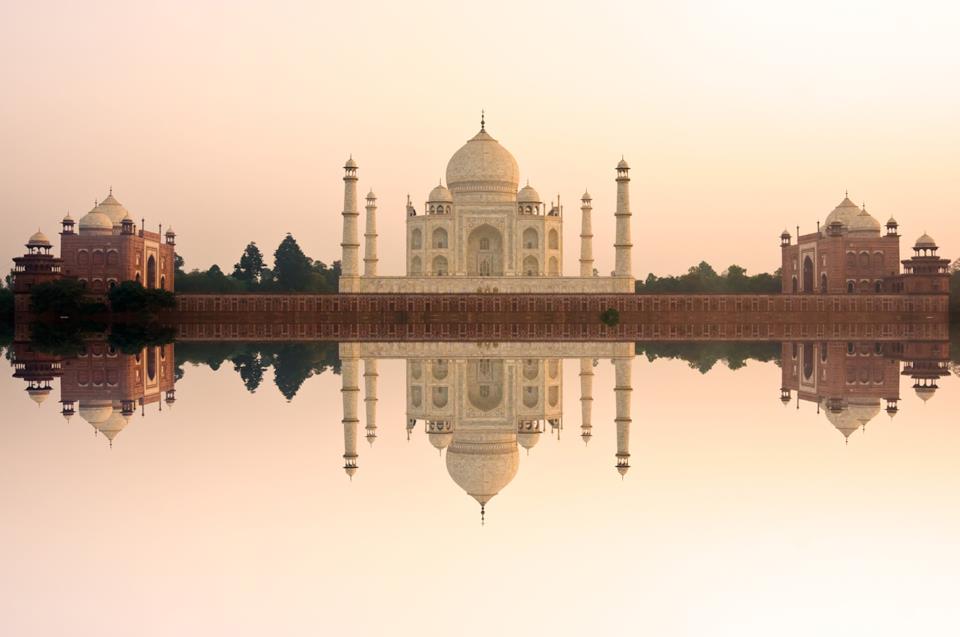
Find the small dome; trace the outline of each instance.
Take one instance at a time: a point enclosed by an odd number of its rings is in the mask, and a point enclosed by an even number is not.
[[[523,448],[528,450],[534,447],[539,441],[541,435],[539,431],[532,431],[528,432],[520,432],[517,436],[518,442]]]
[[[527,183],[518,193],[517,198],[518,203],[541,203],[542,201],[537,191]]]
[[[891,217],[887,222],[886,224],[888,227],[893,226],[898,226],[898,222],[896,221],[894,217],[891,216]]]
[[[349,168],[356,169],[358,166],[354,159],[353,160],[352,155],[351,155],[344,165],[344,168]]]
[[[94,209],[104,214],[109,218],[113,225],[119,225],[124,218],[129,216],[127,209],[113,196],[111,191],[105,199]]]
[[[81,232],[86,231],[112,231],[113,224],[110,218],[105,214],[99,211],[99,206],[98,206],[79,219],[79,228]]]
[[[937,388],[930,386],[922,386],[914,388],[916,396],[921,399],[925,403],[931,399],[935,394]]]
[[[914,246],[916,248],[936,248],[937,245],[934,239],[925,233],[920,237],[918,238]]]
[[[587,202],[592,201],[592,197],[588,191],[585,191],[581,198],[581,201]]]
[[[625,169],[629,169],[629,165],[628,164],[623,157],[618,163],[616,168],[619,170]]]
[[[433,447],[439,450],[447,448],[451,443],[453,439],[453,433],[449,431],[448,432],[436,433],[437,432],[429,433],[427,437],[430,443]]]
[[[27,391],[29,398],[39,406],[48,398],[52,390],[48,388],[28,388]]]
[[[428,203],[452,203],[453,201],[452,195],[448,188],[442,185],[442,182],[431,190],[428,196]]]
[[[367,201],[368,200],[375,200],[376,196],[372,189],[371,189],[366,196]]]
[[[781,234],[781,238],[790,238],[791,236],[790,232],[786,229],[784,229],[784,230]]]
[[[67,223],[72,224],[74,221],[72,217],[68,211],[67,214],[63,217],[62,222],[63,223]]]
[[[490,192],[499,192],[516,193],[519,180],[518,164],[512,154],[483,129],[455,153],[449,161],[446,170],[446,180],[449,188],[453,191]]]
[[[28,240],[27,246],[48,247],[52,245],[44,233],[39,230],[32,235]]]
[[[879,399],[851,399],[849,407],[850,413],[853,418],[863,426],[865,426],[882,411],[881,403]],[[857,400],[857,402],[852,401]]]
[[[846,227],[849,228],[853,221],[862,211],[849,197],[845,197],[843,201],[828,215],[823,226],[829,227],[832,223],[837,222]]]
[[[879,234],[881,229],[880,223],[873,217],[864,208],[852,219],[849,225],[849,231],[853,233],[864,234]]]
[[[175,232],[172,227],[169,227],[166,232],[165,235],[168,236],[175,236],[176,233]]]
[[[109,419],[113,412],[113,407],[111,401],[90,401],[81,403],[78,410],[79,416],[88,423],[96,427],[97,425],[105,422]]]
[[[825,413],[827,419],[846,439],[861,427],[862,424],[848,406],[837,408],[831,408],[826,399],[822,403],[821,408]]]

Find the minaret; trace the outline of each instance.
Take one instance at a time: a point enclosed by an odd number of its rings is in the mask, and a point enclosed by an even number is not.
[[[589,192],[585,192],[582,197],[581,202],[582,222],[580,235],[581,239],[580,274],[581,277],[589,277],[593,275],[594,261],[592,251],[592,200]]]
[[[580,363],[581,407],[581,416],[582,420],[581,429],[581,437],[586,445],[592,436],[592,409],[593,399],[592,394],[594,373],[592,359],[588,358],[581,358]]]
[[[357,191],[357,164],[350,156],[344,167],[345,172],[344,179],[343,237],[341,242],[342,254],[342,272],[340,280],[340,292],[356,292],[358,282],[354,279],[359,276],[359,249],[358,226]]]
[[[344,358],[341,366],[343,410],[344,448],[344,469],[348,476],[352,477],[357,471],[357,457],[356,443],[358,416],[358,398],[359,394],[358,379],[358,359]]]
[[[615,215],[616,220],[615,259],[615,276],[632,277],[631,215],[629,197],[629,166],[625,160],[621,159],[617,166],[617,202]]]
[[[366,438],[369,444],[372,446],[376,438],[376,432],[377,428],[376,423],[377,393],[378,373],[377,360],[372,358],[364,359],[365,408],[366,416]]]
[[[614,360],[615,372],[616,425],[617,439],[616,467],[621,476],[625,475],[629,468],[629,433],[631,422],[630,412],[632,391],[631,378],[632,360],[628,358],[619,358]]]
[[[368,277],[373,277],[377,276],[377,267],[378,263],[377,250],[377,241],[378,237],[376,227],[376,196],[372,190],[366,195],[366,221],[364,237],[365,237],[364,270],[363,276]]]

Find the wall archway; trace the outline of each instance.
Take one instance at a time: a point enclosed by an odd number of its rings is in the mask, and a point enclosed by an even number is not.
[[[469,235],[467,242],[467,274],[475,276],[503,276],[503,243],[501,233],[495,228],[487,224],[475,228]]]
[[[470,361],[467,366],[467,397],[471,406],[478,410],[487,412],[499,407],[503,399],[505,379],[503,361],[482,359]]]
[[[419,256],[415,256],[411,261],[410,272],[411,275],[418,275],[422,274],[422,264],[421,260]]]
[[[548,245],[549,249],[554,250],[559,249],[559,237],[558,233],[556,229],[551,229],[548,235]]]
[[[539,276],[539,267],[538,260],[533,256],[528,256],[524,258],[522,266],[524,276]]]
[[[432,234],[432,247],[436,249],[446,249],[448,246],[448,236],[447,231],[443,228],[435,228]]]
[[[803,262],[803,293],[814,293],[814,264],[810,256],[805,256]]]
[[[448,263],[446,257],[439,255],[433,259],[432,270],[432,274],[438,276],[444,276],[449,274]]]
[[[559,269],[559,264],[558,260],[555,256],[551,256],[549,260],[549,265],[548,269],[549,275],[553,276],[557,276],[560,274]]]
[[[539,246],[539,236],[537,232],[534,228],[528,228],[523,231],[522,240],[524,249],[537,249]]]
[[[157,287],[157,265],[155,257],[152,255],[147,258],[147,287],[151,289]]]

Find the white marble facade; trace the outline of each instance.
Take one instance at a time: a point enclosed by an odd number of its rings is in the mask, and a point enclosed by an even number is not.
[[[401,276],[378,276],[377,269],[376,197],[372,191],[367,196],[362,273],[360,268],[359,213],[357,202],[358,165],[352,158],[345,164],[341,292],[390,293],[627,293],[634,291],[631,257],[628,165],[623,160],[617,165],[616,270],[607,277],[598,276],[593,267],[591,197],[585,192],[581,200],[581,251],[579,276],[563,276],[563,211],[559,203],[545,204],[539,194],[529,183],[519,189],[519,167],[514,157],[487,132],[482,121],[481,130],[453,155],[447,165],[445,186],[441,183],[431,190],[419,213],[408,197],[406,212],[406,273]]]

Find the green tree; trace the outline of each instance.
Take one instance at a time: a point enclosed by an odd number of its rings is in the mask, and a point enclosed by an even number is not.
[[[618,310],[614,308],[608,308],[601,313],[600,318],[601,323],[609,327],[613,327],[619,324],[620,318]]]
[[[214,265],[204,272],[194,270],[188,273],[178,273],[175,284],[177,291],[183,293],[235,293],[247,290],[247,285],[231,276],[226,276],[218,265]]]
[[[151,313],[175,307],[176,303],[173,293],[159,289],[146,289],[141,283],[134,281],[125,281],[116,286],[109,291],[108,296],[111,308],[115,312],[126,312]]]
[[[86,300],[86,289],[77,279],[66,278],[33,286],[30,291],[31,297],[31,307],[34,312],[41,314],[51,313],[59,317],[78,318],[85,314],[91,314],[102,308],[97,307]]]
[[[14,295],[11,290],[4,288],[0,290],[0,320],[12,320],[14,313]]]
[[[246,283],[251,286],[259,283],[264,269],[264,262],[262,254],[255,242],[250,242],[246,247],[239,261],[234,267],[233,277]]]
[[[305,291],[311,282],[312,265],[310,260],[303,252],[292,235],[288,233],[276,250],[274,256],[274,275],[279,289],[283,291]]]
[[[679,276],[659,277],[651,273],[642,281],[636,281],[636,293],[649,294],[692,293],[696,294],[711,293],[743,293],[772,294],[781,292],[780,274],[778,269],[774,274],[766,273],[750,276],[744,268],[736,265],[729,266],[723,273],[718,275],[712,266],[705,262],[701,263],[688,269],[687,273]]]

